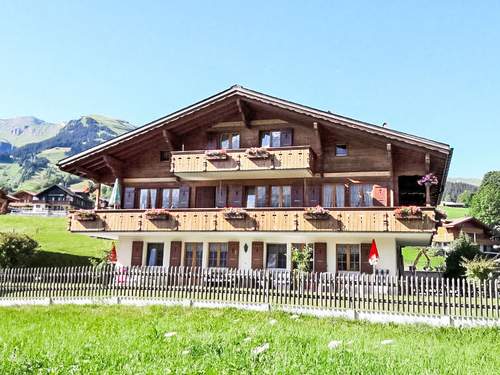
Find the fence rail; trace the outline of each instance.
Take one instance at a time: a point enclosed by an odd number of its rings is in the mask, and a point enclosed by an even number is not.
[[[269,270],[239,270],[172,267],[117,267],[108,265],[103,267],[22,268],[0,269],[0,300],[11,299],[25,300],[42,298],[127,297],[150,299],[182,299],[244,303],[262,303],[274,305],[331,309],[347,309],[359,311],[391,312],[430,315],[439,315],[455,317],[500,318],[500,279],[481,282],[471,282],[464,279],[452,279],[403,276],[399,277],[350,274],[274,272]]]

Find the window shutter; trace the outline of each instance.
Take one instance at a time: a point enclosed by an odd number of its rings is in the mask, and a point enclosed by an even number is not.
[[[303,185],[292,185],[291,190],[292,207],[303,207]]]
[[[235,241],[233,242],[228,242],[228,267],[236,269],[239,268],[239,242]]]
[[[262,242],[252,242],[252,261],[251,268],[254,269],[263,269],[264,259],[264,243]]]
[[[231,207],[242,207],[243,193],[243,185],[229,185],[228,192],[228,206]]]
[[[327,244],[322,242],[320,243],[315,243],[314,246],[314,272],[327,272]]]
[[[321,187],[318,185],[314,185],[310,186],[306,186],[306,205],[309,207],[314,207],[320,204],[320,197]]]
[[[281,131],[281,137],[280,141],[281,147],[292,146],[292,129],[285,129]]]
[[[170,267],[177,267],[181,265],[181,254],[182,242],[180,241],[171,241],[170,248]]]
[[[218,142],[217,135],[212,133],[207,133],[207,149],[209,150],[213,150],[218,149]]]
[[[360,267],[361,273],[367,273],[371,274],[373,272],[373,268],[369,263],[368,258],[369,260],[369,254],[371,247],[371,243],[362,243],[360,246]]]
[[[189,186],[185,185],[184,185],[180,187],[179,192],[179,208],[189,208],[190,193],[190,189]]]
[[[143,250],[143,241],[133,241],[132,244],[131,265],[132,266],[142,266]]]
[[[227,186],[223,185],[221,186],[217,186],[216,189],[216,207],[221,208],[226,207],[227,203]]]
[[[372,193],[373,203],[374,206],[387,206],[388,201],[387,192],[387,187],[376,185],[375,186],[374,184]]]

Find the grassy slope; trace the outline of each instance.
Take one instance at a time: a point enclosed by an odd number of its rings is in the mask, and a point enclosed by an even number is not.
[[[91,238],[83,235],[73,234],[67,231],[67,219],[63,218],[27,217],[22,216],[2,215],[0,218],[0,231],[14,231],[24,233],[30,236],[39,242],[43,257],[40,261],[44,265],[75,264],[88,264],[88,257],[98,257],[102,255],[103,250],[108,250],[111,246],[108,240],[97,239]]]
[[[36,373],[49,373],[108,374],[150,374],[163,373],[216,374],[242,373],[331,374],[414,374],[418,373],[453,374],[494,374],[500,366],[500,329],[441,329],[419,326],[405,326],[383,325],[306,317],[294,321],[285,313],[260,313],[231,310],[210,310],[171,308],[139,308],[112,306],[53,306],[40,307],[1,308],[0,331],[0,374]],[[269,342],[269,350],[257,356],[251,354],[252,349]],[[328,349],[328,342],[339,339],[344,343],[334,350]],[[381,340],[395,340],[392,345],[381,345]],[[165,338],[166,332],[176,332],[176,336]],[[271,326],[270,319],[278,320]]]

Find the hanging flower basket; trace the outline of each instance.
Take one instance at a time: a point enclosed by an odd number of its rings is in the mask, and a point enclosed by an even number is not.
[[[326,220],[330,217],[329,211],[322,207],[318,205],[319,206],[305,208],[304,217],[305,219],[312,220]]]
[[[166,209],[160,208],[158,209],[148,209],[145,213],[145,217],[149,220],[167,220],[169,217],[169,211]]]
[[[73,214],[74,219],[78,220],[79,221],[95,221],[97,217],[96,213],[92,210],[78,210]]]
[[[241,208],[237,208],[229,207],[230,208],[225,208],[223,212],[224,218],[230,220],[241,220],[246,218],[247,214],[245,210]]]
[[[246,148],[245,155],[250,159],[268,159],[271,155],[267,149],[268,148],[262,147],[252,147],[247,149]]]
[[[416,206],[409,206],[407,207],[402,207],[395,209],[394,214],[395,212],[395,216],[397,219],[410,220],[420,220],[422,217],[422,212],[420,208]]]
[[[435,176],[432,172],[421,177],[417,182],[418,184],[422,186],[426,186],[437,185],[439,182],[437,176]]]
[[[226,160],[228,157],[228,155],[225,149],[220,149],[218,150],[209,150],[205,151],[205,156],[206,160]]]

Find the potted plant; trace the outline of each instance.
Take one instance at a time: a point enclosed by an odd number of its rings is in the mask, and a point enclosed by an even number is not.
[[[408,206],[406,207],[401,207],[397,208],[394,212],[397,219],[406,219],[410,220],[415,219],[421,219],[422,217],[422,212],[420,208],[416,206]]]
[[[94,210],[78,210],[73,214],[75,219],[79,221],[92,221],[96,220],[97,216]]]
[[[145,215],[146,218],[150,220],[167,220],[169,216],[169,212],[167,209],[163,208],[159,208],[157,209],[150,209],[146,210]]]
[[[224,214],[224,218],[229,219],[240,220],[245,218],[247,214],[247,212],[243,209],[241,208],[229,207],[224,209],[223,214]]]
[[[245,155],[250,159],[266,159],[270,157],[270,154],[266,147],[252,147],[247,149],[246,148]]]
[[[432,172],[421,177],[417,182],[418,184],[422,186],[426,186],[437,185],[439,182],[437,176],[435,176]]]
[[[329,215],[329,211],[319,205],[315,206],[317,207],[311,207],[305,208],[305,211],[304,216],[306,219],[319,220],[324,220],[328,219]]]
[[[228,156],[227,151],[224,149],[219,149],[217,150],[206,150],[205,152],[205,156],[207,160],[226,160]]]

